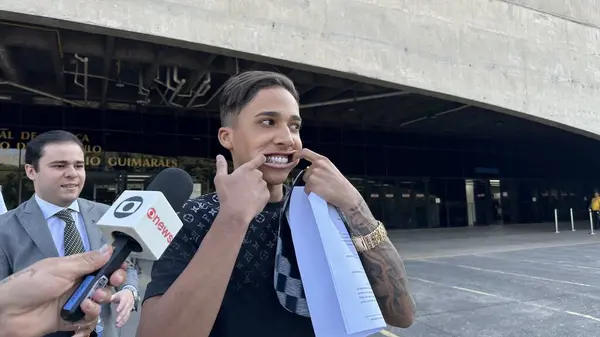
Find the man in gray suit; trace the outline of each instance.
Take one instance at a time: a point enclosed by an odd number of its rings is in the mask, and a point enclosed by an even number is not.
[[[51,131],[40,135],[28,143],[25,156],[25,171],[29,179],[33,181],[35,192],[34,196],[15,209],[0,216],[0,279],[3,279],[45,258],[71,255],[100,248],[106,241],[96,223],[107,210],[109,206],[79,198],[86,176],[83,146],[76,136],[66,131]],[[131,311],[137,307],[138,298],[138,271],[134,264],[130,262],[125,283],[118,288],[112,299],[113,303],[117,305],[117,318],[113,316],[111,304],[104,305],[96,331],[98,336],[107,337],[117,337],[117,327],[122,326],[127,320]],[[60,332],[46,336],[59,337],[71,336],[72,332]]]

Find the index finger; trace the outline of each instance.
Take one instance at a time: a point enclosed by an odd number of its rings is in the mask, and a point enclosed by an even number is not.
[[[251,160],[242,165],[240,168],[244,168],[252,170],[256,169],[266,162],[266,158],[263,154],[259,154]]]
[[[306,148],[304,148],[294,153],[293,158],[294,161],[300,159],[305,159],[311,162],[314,162],[322,158],[323,158],[323,156],[317,153]]]
[[[92,251],[71,255],[70,256],[57,258],[55,265],[55,271],[65,278],[72,280],[75,280],[99,269],[105,264],[107,263],[111,256],[113,251],[113,246],[108,244],[103,246],[100,250]]]

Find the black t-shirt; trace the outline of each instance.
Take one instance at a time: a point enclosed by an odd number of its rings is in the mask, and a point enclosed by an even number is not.
[[[262,212],[251,221],[244,239],[219,312],[209,337],[228,337],[251,336],[274,337],[309,337],[314,336],[311,320],[288,311],[279,303],[274,287],[274,266],[278,229],[278,220],[282,203],[269,203]],[[146,289],[144,300],[151,297],[164,294],[186,267],[196,252],[202,240],[214,221],[219,209],[219,203],[217,195],[213,193],[187,201],[180,213],[183,227],[160,259],[154,263],[151,274],[152,278]]]

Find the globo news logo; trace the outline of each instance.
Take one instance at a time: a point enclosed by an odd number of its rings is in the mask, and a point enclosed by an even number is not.
[[[116,208],[113,214],[115,218],[124,218],[136,212],[142,206],[143,202],[143,198],[139,196],[132,196],[122,201]]]

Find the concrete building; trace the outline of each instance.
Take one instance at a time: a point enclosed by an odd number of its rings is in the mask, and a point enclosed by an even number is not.
[[[301,94],[302,114],[307,122],[302,132],[305,145],[331,158],[363,193],[376,215],[391,228],[419,228],[485,225],[499,223],[538,222],[552,220],[554,207],[565,218],[572,207],[577,218],[586,218],[589,195],[599,186],[600,152],[600,8],[595,0],[546,1],[536,0],[428,0],[262,1],[128,0],[80,1],[0,0],[0,184],[9,208],[30,197],[32,188],[22,173],[22,143],[40,132],[61,127],[78,134],[87,146],[89,178],[84,194],[89,198],[110,203],[124,188],[142,188],[145,181],[163,167],[178,166],[187,169],[198,183],[198,193],[211,191],[215,155],[221,151],[215,137],[218,126],[216,98],[222,83],[236,72],[252,69],[267,69],[281,72],[293,78]]]

